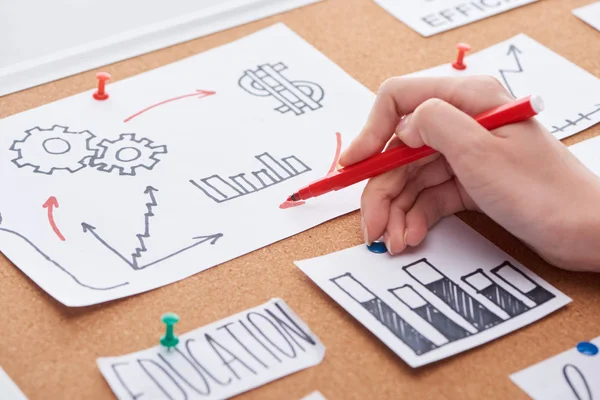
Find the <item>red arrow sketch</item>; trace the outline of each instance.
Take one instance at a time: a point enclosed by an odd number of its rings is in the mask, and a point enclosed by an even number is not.
[[[58,201],[55,196],[50,196],[42,206],[43,208],[47,208],[48,212],[48,219],[51,226],[53,230],[60,240],[65,241],[65,238],[60,231],[57,226],[55,222],[53,213],[54,209],[59,207]]]
[[[132,115],[124,120],[124,122],[127,122],[143,113],[161,105],[167,104],[168,103],[185,98],[192,97],[204,98],[215,94],[217,93],[213,91],[197,90],[193,93],[184,95],[169,99],[153,105],[146,108]]]
[[[341,153],[342,143],[342,138],[340,133],[336,131],[336,149],[333,161],[328,171],[327,175],[328,175],[335,171],[338,164]],[[285,209],[300,206],[306,203],[303,201],[287,201],[287,200],[278,207],[281,209]]]

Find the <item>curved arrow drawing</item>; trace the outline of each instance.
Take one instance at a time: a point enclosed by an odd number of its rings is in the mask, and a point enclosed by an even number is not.
[[[169,99],[158,103],[148,107],[132,115],[124,120],[125,123],[138,116],[156,107],[178,100],[190,97],[195,97],[202,98],[210,96],[217,93],[213,91],[197,90],[193,93],[184,95]]]
[[[123,261],[134,270],[139,270],[157,264],[195,247],[203,243],[209,242],[212,246],[224,235],[221,233],[211,235],[192,237],[196,242],[190,245],[151,262],[141,265],[138,262],[142,252],[148,251],[144,239],[151,238],[150,229],[150,217],[154,216],[153,208],[159,206],[154,193],[159,190],[151,186],[147,186],[144,193],[149,195],[150,201],[146,204],[147,212],[144,214],[145,218],[145,225],[144,232],[136,235],[141,245],[136,248],[129,258],[125,256],[108,243],[96,230],[98,228],[88,223],[82,221],[81,225],[84,233],[89,233],[100,243]]]
[[[60,264],[45,253],[37,246],[33,242],[23,235],[18,232],[6,228],[0,227],[0,232],[5,232],[15,236],[19,238],[25,242],[35,251],[60,270],[66,274],[74,281],[79,285],[86,288],[93,290],[104,291],[115,289],[129,284],[129,282],[126,282],[111,286],[107,287],[102,287],[92,286],[84,283],[80,280],[73,274]],[[0,213],[0,224],[2,224],[2,216]]]
[[[338,164],[341,153],[342,143],[342,138],[340,132],[336,132],[336,149],[332,163],[326,175],[333,173],[335,171]],[[284,209],[296,207],[306,203],[303,201],[289,201],[285,200],[279,207],[280,209]]]
[[[54,208],[58,208],[59,206],[57,199],[53,196],[50,196],[42,206],[43,208],[47,208],[48,215],[48,219],[51,226],[56,235],[58,236],[61,241],[65,241],[65,238],[60,231],[57,226],[55,222],[53,212],[54,212]]]

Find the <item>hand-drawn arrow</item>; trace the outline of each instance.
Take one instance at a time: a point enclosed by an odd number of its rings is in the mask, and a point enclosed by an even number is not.
[[[143,269],[161,262],[199,245],[208,241],[212,246],[224,235],[221,233],[211,235],[192,237],[196,242],[188,246],[166,256],[140,266],[138,260],[141,256],[141,253],[147,251],[144,239],[151,237],[150,230],[150,217],[154,216],[153,208],[159,205],[154,194],[159,190],[151,186],[147,186],[144,193],[150,196],[149,202],[146,203],[145,224],[144,232],[136,235],[141,245],[136,248],[129,258],[125,256],[113,247],[96,232],[96,227],[85,222],[81,223],[84,233],[89,233],[99,242],[135,270]]]
[[[517,69],[500,69],[499,72],[507,88],[513,97],[516,97],[507,79],[505,74],[512,73],[520,73],[524,71],[521,65],[518,55],[522,53],[517,47],[511,44],[507,54],[508,56],[512,55],[514,58],[517,65]]]
[[[57,200],[55,196],[50,196],[42,206],[43,208],[47,208],[48,219],[51,226],[56,235],[58,236],[61,241],[65,241],[65,238],[60,231],[57,226],[55,222],[53,213],[55,208],[60,208]]]
[[[197,90],[193,93],[180,96],[163,101],[148,107],[132,115],[124,120],[125,123],[145,112],[150,110],[161,105],[178,100],[190,97],[195,97],[202,98],[210,96],[217,93],[213,91]]]

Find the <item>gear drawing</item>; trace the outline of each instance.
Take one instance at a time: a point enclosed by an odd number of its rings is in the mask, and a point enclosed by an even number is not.
[[[46,129],[35,127],[26,131],[26,136],[21,140],[15,140],[9,149],[18,153],[18,157],[10,161],[20,169],[27,166],[32,167],[34,173],[52,174],[57,170],[63,170],[74,173],[87,166],[86,161],[94,155],[95,151],[89,143],[95,137],[92,133],[86,130],[79,132],[70,132],[66,126],[54,125],[50,128]]]
[[[120,175],[135,175],[137,168],[143,167],[151,171],[160,160],[157,157],[158,154],[167,154],[167,148],[165,145],[153,146],[153,141],[146,138],[137,139],[135,133],[129,133],[125,134],[121,134],[118,139],[112,140],[105,139],[99,142],[97,153],[90,161],[90,166],[95,167],[99,170],[105,172],[111,172],[116,169]]]

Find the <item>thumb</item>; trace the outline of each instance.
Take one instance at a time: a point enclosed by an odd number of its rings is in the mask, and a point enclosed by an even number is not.
[[[471,167],[478,167],[474,162],[481,162],[485,160],[490,151],[494,148],[497,138],[479,124],[475,119],[448,103],[438,99],[429,99],[418,106],[412,114],[406,116],[399,124],[396,134],[402,142],[411,147],[420,147],[426,144],[444,155],[452,167],[466,163]]]

